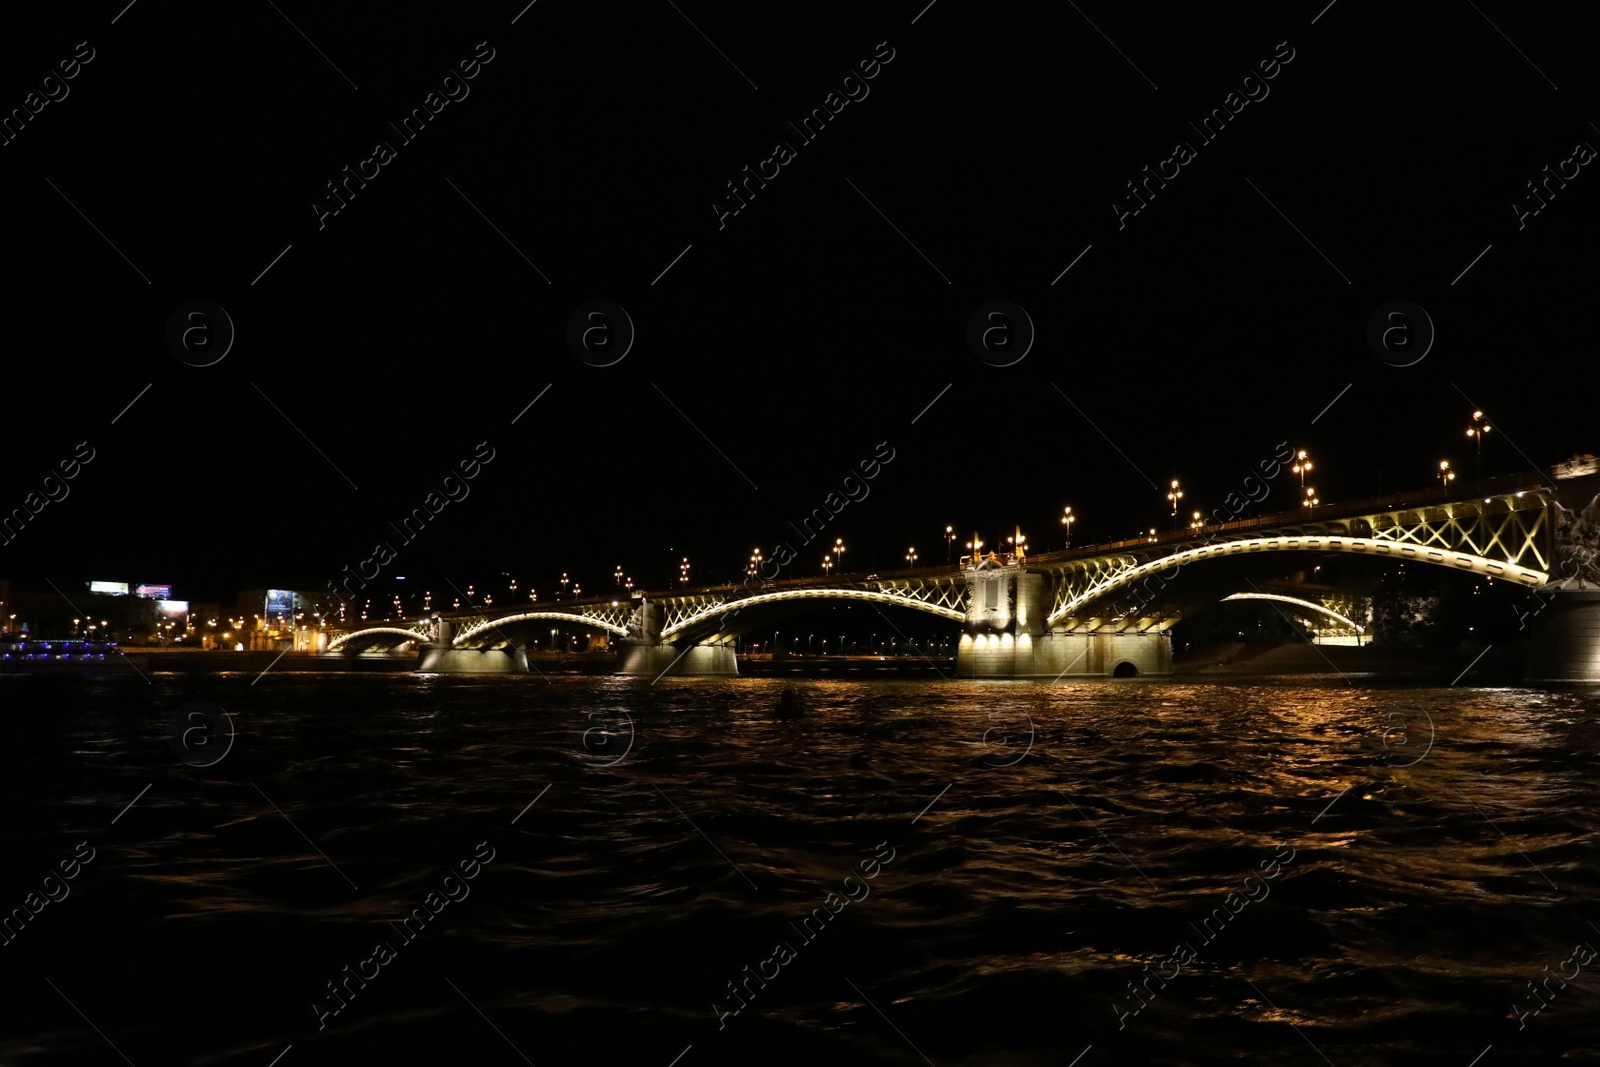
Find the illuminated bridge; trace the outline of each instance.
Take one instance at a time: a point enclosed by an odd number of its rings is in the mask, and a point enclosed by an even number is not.
[[[399,620],[338,633],[329,650],[348,652],[412,640],[422,646],[421,670],[526,670],[525,643],[543,626],[585,627],[612,635],[621,674],[737,674],[733,640],[828,601],[933,614],[962,628],[956,672],[965,677],[1164,674],[1171,671],[1170,628],[1185,615],[1237,594],[1259,594],[1260,585],[1324,559],[1355,556],[1394,566],[1413,562],[1527,586],[1563,609],[1540,613],[1546,625],[1566,619],[1541,670],[1553,679],[1600,673],[1600,587],[1595,541],[1600,541],[1600,505],[1590,502],[1600,477],[1562,484],[1560,501],[1552,484],[1531,474],[1483,481],[1470,496],[1460,487],[1436,488],[1274,514],[1136,539],[1039,554],[995,554],[963,557],[960,563],[877,574],[765,580],[752,576],[743,584],[633,593],[629,599],[583,599],[489,611],[441,613],[413,622]]]

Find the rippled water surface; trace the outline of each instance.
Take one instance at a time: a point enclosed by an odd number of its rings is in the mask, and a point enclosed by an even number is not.
[[[1600,907],[1595,906],[1597,700],[1590,693],[1356,686],[1337,679],[1225,684],[714,680],[283,675],[126,679],[0,677],[7,718],[0,908],[17,911],[0,952],[0,1064],[658,1064],[1400,1064],[1567,1063],[1600,1062]],[[237,734],[231,752],[208,769],[180,763],[168,741],[170,712],[195,698],[226,708]]]

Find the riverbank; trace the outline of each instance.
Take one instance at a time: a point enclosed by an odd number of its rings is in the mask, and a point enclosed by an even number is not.
[[[1174,656],[1174,675],[1194,678],[1252,676],[1348,675],[1354,677],[1384,677],[1450,685],[1459,677],[1470,684],[1518,685],[1524,673],[1525,649],[1517,645],[1436,652],[1356,646],[1295,643],[1275,644],[1248,644],[1235,642],[1193,650]]]

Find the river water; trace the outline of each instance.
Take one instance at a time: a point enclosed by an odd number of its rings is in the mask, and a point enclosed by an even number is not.
[[[991,682],[388,676],[283,674],[137,677],[0,678],[6,716],[2,909],[19,909],[0,948],[0,1063],[9,1064],[646,1064],[1246,1064],[1583,1063],[1600,1061],[1600,907],[1595,906],[1597,699],[1585,692],[1387,686],[1335,677],[1197,685],[1171,681]],[[172,744],[172,711],[196,699],[226,710],[236,736],[220,760],[222,722]]]

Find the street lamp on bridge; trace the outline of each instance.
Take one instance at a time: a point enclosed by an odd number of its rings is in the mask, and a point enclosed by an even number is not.
[[[830,556],[825,555],[822,560],[822,566],[825,576],[831,573],[834,566],[834,562]]]
[[[1480,482],[1482,477],[1482,442],[1485,435],[1491,431],[1492,427],[1481,410],[1475,410],[1472,415],[1471,422],[1466,430],[1466,437],[1474,440],[1476,447],[1476,454],[1477,476]]]
[[[1319,505],[1320,501],[1316,494],[1314,487],[1303,487],[1302,494],[1302,507],[1313,508]]]
[[[1184,494],[1180,487],[1179,480],[1173,479],[1170,484],[1170,489],[1167,494],[1167,498],[1171,504],[1172,511],[1171,512],[1174,523],[1174,529],[1177,530],[1177,515],[1178,503],[1182,498]]]
[[[1300,485],[1303,491],[1305,488],[1305,475],[1313,469],[1313,464],[1306,451],[1302,449],[1296,453],[1296,461],[1290,469],[1299,476]]]
[[[1064,548],[1070,548],[1070,541],[1072,524],[1076,521],[1076,517],[1071,506],[1065,506],[1062,517],[1060,521],[1064,528]]]
[[[910,566],[914,568],[917,562],[918,556],[916,549],[915,546],[909,547],[905,558]]]
[[[846,549],[842,538],[837,538],[833,550],[836,565],[842,565],[842,555]]]
[[[951,562],[953,542],[956,538],[953,531],[953,526],[947,525],[945,529],[945,539],[947,543],[947,564]]]
[[[690,560],[685,556],[679,566],[679,582],[680,586],[685,586],[688,584],[690,572]]]
[[[1198,510],[1192,513],[1192,520],[1188,527],[1192,530],[1199,530],[1203,525],[1201,514]]]
[[[1020,562],[1023,559],[1025,550],[1026,537],[1021,534],[1020,526],[1015,526],[1013,535],[1007,537],[1007,542],[1012,545],[1014,557]]]
[[[1450,462],[1447,460],[1441,460],[1439,464],[1438,475],[1442,486],[1447,488],[1450,481],[1453,481],[1456,477],[1455,472],[1450,469]]]

